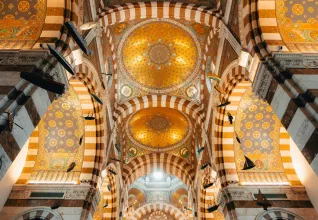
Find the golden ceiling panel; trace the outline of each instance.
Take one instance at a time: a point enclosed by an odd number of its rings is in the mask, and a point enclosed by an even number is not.
[[[45,20],[46,14],[46,8],[47,4],[46,0],[38,0],[28,1],[24,0],[20,1],[6,1],[0,0],[0,25],[1,29],[0,36],[0,49],[31,49],[36,42],[40,36],[42,31]]]
[[[317,49],[318,47],[318,1],[309,0],[305,1],[300,1],[298,0],[294,1],[276,0],[276,11],[277,21],[280,33],[283,40],[289,50],[294,51],[304,51],[309,52],[307,47]]]
[[[126,124],[126,131],[129,138],[135,145],[142,148],[146,150],[166,151],[174,149],[180,146],[186,142],[190,135],[192,129],[190,120],[182,113],[174,109],[166,108],[147,108],[149,109],[144,109],[137,112],[130,117]]]
[[[235,142],[234,148],[236,164],[239,176],[240,182],[246,184],[268,182],[268,178],[275,182],[284,182],[286,179],[280,153],[280,145],[279,141],[280,137],[280,129],[281,125],[279,120],[271,108],[266,101],[261,100],[249,89],[242,97],[239,105],[235,125],[235,130],[242,144]],[[256,167],[247,171],[242,171],[245,159],[243,155],[246,155],[255,162]]]
[[[79,177],[82,165],[84,150],[84,144],[79,145],[79,140],[84,131],[84,122],[82,116],[81,104],[75,90],[70,86],[69,90],[58,99],[53,102],[48,108],[38,126],[39,128],[39,149],[34,169],[28,182],[56,182],[61,181],[61,175],[65,174],[67,168],[71,162],[76,162],[76,165],[72,172],[68,175],[67,181],[72,182],[76,182]],[[42,177],[46,175],[46,179]]]
[[[119,66],[120,70],[131,84],[141,89],[151,92],[169,92],[180,88],[192,80],[195,75],[197,75],[200,69],[201,55],[200,45],[194,33],[182,24],[168,19],[149,19],[134,26],[124,34],[118,48]]]

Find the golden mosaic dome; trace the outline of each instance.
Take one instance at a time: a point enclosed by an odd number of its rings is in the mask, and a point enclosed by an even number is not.
[[[174,109],[166,108],[149,108],[147,109],[143,109],[137,112],[131,116],[127,122],[126,127],[126,131],[128,136],[134,144],[142,148],[149,150],[164,151],[173,149],[183,144],[189,138],[191,131],[191,124],[188,118],[182,113]]]
[[[201,58],[200,46],[194,34],[187,28],[181,24],[171,20],[165,19],[150,19],[136,25],[125,33],[119,45],[118,53],[120,70],[129,81],[138,88],[142,88],[148,91],[157,92],[158,90],[168,92],[181,87],[192,79],[195,74],[199,71]]]

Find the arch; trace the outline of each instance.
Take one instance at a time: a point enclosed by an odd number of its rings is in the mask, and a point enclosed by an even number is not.
[[[51,208],[46,208],[40,207],[39,208],[35,208],[28,210],[25,211],[19,214],[15,217],[14,216],[13,220],[29,220],[37,218],[37,219],[41,219],[45,220],[46,219],[63,220],[62,216],[56,211],[49,209]]]
[[[112,6],[111,8],[103,6],[99,14],[101,26],[107,27],[108,26],[125,21],[129,21],[137,19],[158,18],[171,18],[176,20],[183,19],[191,21],[213,27],[218,27],[218,21],[220,16],[214,12],[210,10],[206,10],[207,6],[198,6],[194,4],[184,3],[162,2],[136,2],[134,3],[126,3]]]
[[[154,170],[159,169],[163,170],[164,172],[168,173],[177,177],[189,188],[193,184],[194,176],[194,170],[192,166],[184,160],[179,157],[165,153],[149,153],[151,154],[144,155],[133,159],[127,164],[123,165],[123,178],[124,184],[128,187],[133,183],[140,177],[150,173]]]
[[[130,220],[136,220],[141,219],[141,217],[152,212],[159,211],[161,211],[169,214],[172,216],[176,219],[180,220],[184,220],[186,219],[184,215],[180,210],[173,206],[169,204],[161,202],[157,202],[155,203],[150,203],[143,206],[134,211],[129,219]]]
[[[148,95],[141,97],[135,98],[124,103],[117,107],[114,113],[114,120],[118,122],[122,122],[127,116],[142,109],[154,107],[166,107],[175,109],[185,113],[191,117],[195,120],[202,126],[204,119],[204,111],[202,107],[197,105],[193,102],[175,96],[163,95]]]
[[[287,220],[291,219],[296,220],[304,220],[302,217],[290,211],[279,208],[272,208],[272,209],[265,211],[260,212],[256,217],[255,220],[267,220],[274,219],[272,220],[278,219],[282,219]]]
[[[85,137],[83,141],[85,145],[84,157],[82,170],[80,178],[81,181],[96,184],[97,180],[96,176],[100,172],[94,172],[96,165],[95,158],[97,154],[104,155],[98,149],[104,149],[102,148],[96,148],[95,144],[99,143],[99,146],[104,146],[102,140],[100,133],[103,133],[103,123],[102,109],[91,97],[88,92],[99,94],[103,92],[101,83],[95,78],[99,77],[97,72],[90,62],[85,59],[83,63],[75,68],[78,77],[70,79],[70,84],[74,86],[74,90],[76,91],[82,106],[83,114],[94,113],[96,118],[95,122],[91,121],[85,121],[86,128],[85,131]],[[19,178],[16,183],[19,184],[27,184],[29,178],[34,167],[38,152],[39,130],[38,125],[34,130],[29,139],[28,153],[25,165]]]

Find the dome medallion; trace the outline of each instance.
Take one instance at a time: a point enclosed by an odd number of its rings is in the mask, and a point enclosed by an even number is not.
[[[142,109],[131,116],[128,120],[126,124],[126,131],[129,138],[135,145],[147,150],[163,151],[167,151],[178,147],[185,143],[189,137],[192,129],[190,120],[182,113],[177,110],[168,108],[150,108],[146,109]]]
[[[149,19],[134,26],[124,34],[122,39],[119,44],[118,53],[119,69],[130,83],[138,88],[150,92],[161,93],[173,91],[189,83],[193,78],[200,71],[201,55],[200,45],[195,35],[186,27],[178,22],[167,19]]]

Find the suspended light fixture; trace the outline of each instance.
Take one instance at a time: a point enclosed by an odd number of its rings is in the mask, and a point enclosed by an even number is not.
[[[115,146],[116,150],[119,152],[121,152],[120,148],[120,144],[116,143]]]
[[[210,182],[210,183],[204,185],[203,188],[206,189],[212,186],[213,186],[214,182]]]
[[[190,211],[192,211],[192,209],[185,206],[184,205],[184,209]]]
[[[257,198],[257,202],[256,204],[263,207],[264,210],[267,210],[268,207],[272,206],[271,204],[261,192],[259,188],[259,190]]]
[[[219,205],[215,205],[213,206],[212,206],[208,208],[207,209],[208,212],[210,213],[216,211],[218,209]]]
[[[212,163],[208,162],[206,163],[201,166],[201,170],[203,170],[207,167],[212,165],[210,164]]]
[[[104,206],[102,207],[104,208],[108,207],[108,200],[106,200],[106,202]]]
[[[236,141],[237,139],[238,143],[242,144],[241,143],[241,141],[236,133],[235,132]]]
[[[107,171],[113,174],[113,175],[117,175],[118,174],[114,171],[110,169]]]
[[[51,210],[53,210],[57,209],[62,205],[63,201],[59,200],[55,202],[54,203],[51,207],[50,205]]]
[[[82,24],[80,27],[81,30],[89,30],[93,28],[97,25],[97,22],[89,22]]]
[[[92,53],[88,47],[86,42],[76,29],[72,23],[71,21],[68,21],[64,24],[67,29],[68,29],[69,33],[77,44],[86,55],[91,55]]]
[[[225,101],[227,102],[222,103],[216,107],[224,107],[232,103],[228,101]]]
[[[233,116],[229,113],[231,112],[227,112],[228,118],[229,121],[232,126],[233,123]]]
[[[90,93],[91,95],[94,99],[96,101],[100,104],[103,105],[103,103],[101,99],[96,95],[94,93]]]
[[[84,135],[82,135],[79,140],[79,145],[81,145],[84,137]]]
[[[120,162],[122,160],[115,158],[111,158],[109,159],[115,161]]]
[[[71,172],[74,168],[75,168],[76,164],[75,162],[72,162],[69,166],[67,170],[67,173]]]
[[[72,67],[58,51],[50,45],[48,43],[48,47],[50,51],[50,52],[56,59],[67,71],[73,75],[75,75],[75,73]]]
[[[108,191],[111,192],[111,184],[108,184],[107,187]]]
[[[45,77],[39,72],[31,72],[33,73],[25,72],[21,72],[20,75],[20,77],[33,84],[37,86],[50,92],[52,92],[60,95],[64,93],[65,91],[65,85],[61,83],[55,81],[49,78]]]
[[[243,157],[245,157],[245,161],[244,166],[242,170],[248,170],[254,168],[255,166],[254,162],[246,156]]]
[[[202,148],[198,149],[197,153],[198,151],[198,155],[199,154],[204,151],[205,147],[200,147]]]
[[[86,120],[95,120],[95,117],[92,115],[87,114],[89,115],[87,116],[82,117]]]
[[[218,85],[215,85],[214,87],[218,93],[219,92],[221,94],[225,94],[225,92],[224,91],[220,89]]]

